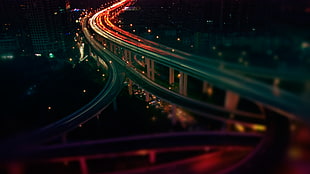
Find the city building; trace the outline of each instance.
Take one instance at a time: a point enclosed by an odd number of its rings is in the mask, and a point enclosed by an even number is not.
[[[65,15],[67,14],[65,10],[66,6],[66,2],[63,0],[24,0],[22,5],[20,5],[23,9],[22,8],[26,20],[28,29],[32,44],[34,54],[39,55],[52,55],[57,52],[64,52],[65,49],[64,34],[66,19]]]

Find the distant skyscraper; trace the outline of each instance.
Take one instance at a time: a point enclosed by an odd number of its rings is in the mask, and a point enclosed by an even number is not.
[[[0,0],[0,50],[0,54],[5,53],[3,54],[11,53],[15,53],[15,52],[20,50],[20,37],[19,22],[18,24],[19,19],[17,1],[15,0]]]
[[[64,45],[64,41],[65,19],[66,21],[65,12],[65,4],[66,6],[65,0],[24,0],[24,7],[25,17],[27,21],[28,25],[28,29],[32,43],[34,53],[46,55],[60,51],[64,51],[65,47]]]
[[[11,23],[13,22],[15,18],[14,19],[14,15],[13,15],[16,10],[16,0],[0,0],[0,23],[2,24],[6,23],[5,24]]]

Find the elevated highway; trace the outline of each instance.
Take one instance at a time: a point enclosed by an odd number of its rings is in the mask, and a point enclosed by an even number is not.
[[[128,0],[122,0],[109,7],[99,11],[91,16],[86,16],[80,21],[87,44],[90,48],[90,53],[98,62],[109,69],[109,77],[108,84],[94,100],[79,110],[65,118],[21,138],[15,139],[1,146],[1,160],[16,160],[16,156],[22,161],[31,156],[35,159],[49,159],[88,156],[100,153],[104,154],[131,151],[146,148],[151,149],[173,147],[201,145],[222,146],[253,146],[257,147],[246,158],[225,171],[228,172],[247,173],[254,167],[253,163],[263,162],[264,158],[279,154],[287,144],[287,137],[283,138],[281,134],[288,134],[288,119],[309,121],[308,114],[310,110],[308,101],[284,90],[278,89],[276,94],[274,86],[257,81],[254,77],[259,74],[272,79],[276,77],[292,79],[299,81],[307,80],[309,76],[295,78],[295,75],[278,72],[274,74],[269,70],[255,68],[251,69],[186,53],[142,38],[122,30],[114,25],[111,20],[121,13],[124,7],[132,5],[136,1]],[[171,103],[185,107],[195,113],[214,119],[239,123],[251,127],[252,123],[266,124],[268,129],[265,135],[220,132],[199,132],[174,134],[166,134],[150,136],[132,137],[121,139],[103,140],[91,142],[84,142],[46,146],[37,145],[58,137],[84,123],[95,116],[108,106],[115,98],[123,86],[125,76],[147,91]],[[220,106],[196,100],[187,95],[188,90],[187,85],[188,77],[196,78],[204,84],[212,84],[226,91],[224,106]],[[285,117],[266,118],[266,113],[263,112],[259,114],[238,110],[237,107],[240,96],[263,105],[263,110],[267,108]],[[155,79],[156,69],[158,65],[166,67],[169,76],[165,85],[161,84]],[[178,83],[178,90],[171,90],[168,86],[174,83]],[[31,142],[26,146],[17,144],[26,141]],[[86,167],[85,158],[80,165]],[[12,147],[18,150],[14,152],[8,150]],[[273,152],[272,148],[282,147]],[[246,169],[247,164],[253,165],[252,167]],[[265,120],[272,119],[271,123]],[[181,75],[175,79],[176,74]],[[86,169],[82,173],[88,173]]]
[[[271,84],[266,84],[249,77],[262,76],[272,79],[281,78],[295,79],[297,81],[303,81],[306,83],[309,78],[309,74],[302,75],[298,74],[283,72],[274,72],[271,70],[254,67],[246,67],[194,55],[165,46],[134,35],[119,28],[111,22],[122,10],[126,6],[130,6],[135,1],[129,1],[123,0],[106,9],[100,11],[89,18],[87,25],[83,27],[84,31],[89,30],[95,40],[103,45],[105,50],[114,54],[113,60],[121,64],[126,65],[127,70],[139,77],[141,81],[141,75],[149,80],[153,81],[153,86],[156,81],[155,75],[157,71],[155,67],[159,64],[169,69],[169,78],[167,83],[171,84],[176,82],[174,77],[176,72],[181,75],[179,82],[179,89],[178,93],[187,98],[187,85],[188,76],[199,79],[204,83],[211,84],[227,91],[231,91],[240,96],[264,105],[264,107],[268,108],[288,117],[294,119],[300,119],[309,121],[308,115],[309,111],[309,100],[281,89]],[[136,66],[134,63],[136,57],[141,56],[144,58]],[[232,106],[224,108],[232,111],[236,109]],[[227,94],[226,101],[232,100]],[[236,105],[239,103],[235,103],[231,105]]]
[[[101,91],[96,97],[87,104],[73,113],[65,117],[64,118],[39,129],[24,133],[16,137],[12,137],[9,139],[2,141],[0,147],[0,161],[5,161],[9,159],[15,159],[25,152],[33,151],[30,149],[36,149],[37,145],[49,143],[61,137],[65,137],[67,132],[69,132],[83,124],[89,120],[97,116],[113,102],[114,102],[116,98],[124,86],[125,75],[122,67],[119,67],[115,64],[108,63],[111,61],[107,55],[103,52],[99,50],[103,49],[99,46],[97,49],[95,45],[94,46],[96,49],[96,55],[103,57],[99,65],[102,66],[108,70],[108,76],[105,87]]]

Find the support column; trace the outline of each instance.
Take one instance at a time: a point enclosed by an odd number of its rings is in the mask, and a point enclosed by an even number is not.
[[[263,118],[267,117],[266,116],[266,114],[265,109],[263,104],[258,102],[255,102],[255,103],[258,107],[260,111],[262,114]]]
[[[189,75],[185,74],[183,76],[184,85],[183,90],[183,95],[186,96],[187,96],[187,92],[188,80],[188,76]]]
[[[124,58],[127,63],[128,60],[128,65],[132,65],[131,52],[128,50],[124,49]]]
[[[240,97],[239,95],[235,93],[230,91],[226,91],[225,104],[225,108],[231,110],[235,110],[237,108],[239,101]]]
[[[97,63],[97,66],[100,66],[101,65],[100,58],[101,60],[100,56],[96,56],[95,58]]]
[[[179,93],[182,94],[183,94],[183,85],[184,87],[183,82],[183,72],[180,72],[179,81]]]
[[[174,69],[170,67],[169,70],[169,83],[170,85],[174,83],[175,82],[174,79]]]
[[[209,85],[208,82],[204,81],[203,82],[202,93],[207,94],[208,93],[208,89]]]
[[[128,89],[129,95],[133,95],[133,88],[132,87],[133,83],[131,79],[129,79],[128,85]]]
[[[239,95],[235,93],[230,91],[226,91],[225,101],[225,105],[224,107],[229,110],[235,110],[237,109],[240,97]],[[229,131],[233,125],[233,123],[229,122],[231,121],[229,120],[234,118],[234,114],[232,113],[230,113],[230,119],[227,120],[226,125],[226,129]]]
[[[150,68],[151,72],[151,80],[154,81],[155,79],[155,65],[154,60],[150,60],[151,62],[150,61],[151,65],[151,70]]]
[[[110,43],[110,48],[109,49],[112,53],[113,51],[113,45],[114,44]]]
[[[9,164],[8,164],[7,168],[8,172],[8,174],[23,174],[24,172],[24,168],[23,164],[22,164],[18,162],[13,162]]]
[[[279,78],[275,78],[273,81],[273,86],[272,90],[273,88],[273,93],[275,96],[279,96],[280,94],[279,83],[280,85],[280,79]]]
[[[146,92],[145,90],[145,95],[146,93],[145,97],[145,101],[148,102],[150,101],[150,96],[149,92]]]
[[[146,74],[149,79],[151,75],[150,66],[150,59],[149,58],[145,58],[146,70]]]
[[[186,74],[182,72],[180,72],[180,75],[179,82],[180,80],[179,85],[179,93],[185,96],[187,96],[187,84],[188,78],[187,74]]]
[[[127,50],[125,49],[123,49],[123,53],[122,60],[125,61],[126,61],[127,55]]]
[[[147,69],[146,68],[147,77],[153,81],[155,80],[155,72],[154,74],[155,70],[154,65],[154,60],[150,60],[149,58],[145,58],[145,62]]]
[[[85,157],[81,157],[79,160],[80,164],[81,174],[89,174],[88,168]]]
[[[172,116],[172,123],[174,126],[177,122],[176,115],[176,105],[174,104],[172,104],[171,112]]]
[[[205,94],[209,95],[207,96],[212,96],[213,92],[213,89],[212,84],[211,86],[208,82],[204,81],[203,82],[202,93]]]
[[[130,51],[128,51],[128,57],[129,65],[132,65],[132,52]]]
[[[116,56],[117,54],[118,46],[116,45],[114,45],[114,51],[113,51]]]
[[[156,162],[156,152],[153,150],[152,149],[149,153],[149,161],[152,165],[153,164]]]

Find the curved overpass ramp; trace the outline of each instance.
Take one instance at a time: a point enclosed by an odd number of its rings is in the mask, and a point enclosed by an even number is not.
[[[40,143],[46,143],[60,137],[70,131],[80,126],[79,125],[84,123],[101,113],[101,111],[108,107],[116,98],[122,89],[124,85],[124,79],[125,77],[121,67],[120,67],[115,64],[108,63],[111,61],[106,53],[102,51],[101,52],[102,48],[99,44],[96,48],[94,45],[94,50],[96,54],[100,55],[105,62],[108,69],[108,76],[105,87],[101,91],[96,97],[87,104],[78,110],[62,119],[50,124],[46,126],[11,139],[5,140],[1,143],[0,148],[1,159],[13,159],[28,151],[31,151],[31,149],[35,149]]]
[[[275,111],[294,119],[303,118],[301,119],[309,121],[308,113],[310,112],[309,101],[286,91],[282,90],[275,94],[272,86],[244,76],[242,74],[251,75],[259,75],[268,76],[272,78],[279,76],[291,78],[295,78],[297,80],[304,80],[309,78],[308,75],[302,76],[298,76],[281,72],[277,72],[274,74],[269,74],[273,71],[269,70],[256,68],[245,68],[245,67],[200,57],[177,50],[149,41],[122,30],[114,25],[110,20],[116,17],[126,5],[130,5],[134,1],[123,0],[106,9],[99,11],[89,19],[89,25],[92,31],[97,35],[125,49],[144,55],[157,62],[164,65],[181,71],[191,76],[211,83],[223,89],[235,92],[251,100],[261,103]],[[128,69],[134,70],[134,68],[127,66]],[[114,61],[119,61],[122,59],[118,58]]]

